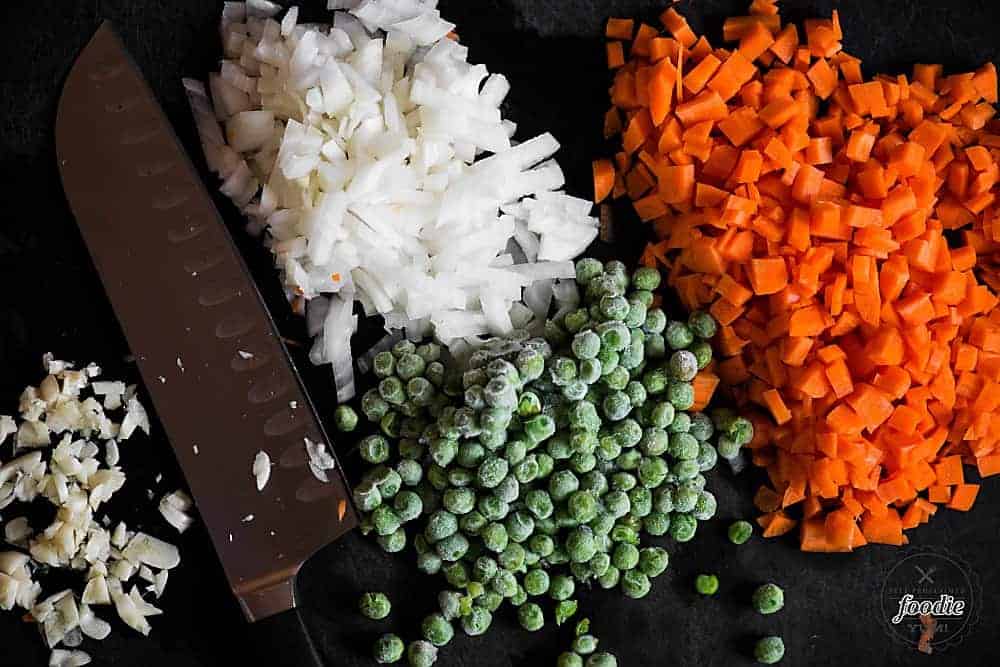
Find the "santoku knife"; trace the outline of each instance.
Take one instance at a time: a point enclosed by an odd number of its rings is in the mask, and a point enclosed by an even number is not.
[[[358,524],[339,465],[324,483],[309,469],[306,439],[333,451],[272,320],[214,204],[144,78],[110,25],[104,22],[78,58],[64,86],[56,122],[57,157],[67,198],[133,353],[155,410],[179,461],[232,588],[250,622],[272,617],[253,632],[273,643],[266,665],[320,664],[297,612],[283,613],[296,607],[295,577],[306,558]],[[274,465],[269,483],[259,493],[250,470],[257,452],[266,451]]]

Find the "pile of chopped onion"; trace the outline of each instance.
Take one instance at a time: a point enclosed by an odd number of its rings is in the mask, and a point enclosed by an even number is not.
[[[512,140],[517,125],[502,117],[500,107],[510,88],[505,77],[468,62],[468,49],[452,39],[454,26],[441,18],[434,0],[332,0],[333,25],[299,24],[295,6],[278,21],[279,5],[260,1],[224,3],[221,30],[225,56],[220,71],[210,75],[208,90],[198,81],[184,80],[209,166],[223,178],[222,190],[248,216],[251,233],[263,233],[294,306],[307,303],[315,344],[310,358],[317,363],[332,363],[340,401],[354,395],[350,339],[357,325],[352,303],[359,301],[367,315],[381,315],[389,332],[404,330],[411,337],[433,334],[456,353],[477,347],[486,334],[501,335],[535,322],[541,327],[555,280],[573,278],[572,260],[594,240],[598,230],[591,203],[560,192],[565,176],[552,157],[560,144],[548,133],[520,143]]]
[[[0,446],[13,435],[13,457],[0,464],[0,511],[43,498],[57,509],[49,526],[37,530],[24,515],[3,521],[3,539],[12,549],[0,552],[0,609],[10,611],[16,606],[30,612],[52,653],[49,664],[67,667],[89,664],[90,655],[76,649],[86,637],[102,640],[111,632],[111,625],[96,616],[92,608],[111,604],[125,624],[146,635],[151,630],[146,618],[162,612],[144,599],[134,576],[146,582],[145,593],[159,599],[166,585],[168,571],[180,563],[178,548],[144,533],[129,531],[123,522],[111,530],[108,516],[97,518],[100,507],[125,485],[125,473],[119,466],[119,444],[139,430],[149,434],[150,422],[133,386],[98,379],[102,369],[92,364],[79,370],[46,354],[44,364],[48,374],[39,385],[26,387],[19,400],[19,421],[10,416],[0,416]],[[39,567],[74,570],[83,573],[81,593],[66,589],[40,600],[42,587],[33,577]],[[172,506],[190,507],[190,500],[182,493],[171,497]]]

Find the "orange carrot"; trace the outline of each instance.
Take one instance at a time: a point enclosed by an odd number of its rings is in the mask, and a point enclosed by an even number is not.
[[[949,74],[939,65],[918,65],[911,76],[865,77],[860,60],[842,52],[843,32],[839,16],[807,20],[802,31],[781,21],[775,1],[753,0],[748,16],[728,17],[722,30],[727,49],[713,48],[673,6],[660,16],[665,33],[647,25],[610,20],[607,29],[613,110],[605,118],[605,136],[622,138],[615,162],[595,163],[595,197],[628,196],[640,219],[653,222],[656,238],[642,255],[644,265],[669,267],[667,282],[687,308],[708,310],[718,320],[717,361],[695,379],[698,408],[720,391],[754,416],[753,462],[768,468],[771,496],[760,522],[769,536],[789,531],[796,523],[781,510],[794,504],[803,508],[799,547],[812,551],[848,551],[870,542],[902,545],[907,531],[929,520],[940,504],[966,511],[973,505],[979,486],[965,482],[964,465],[975,465],[983,478],[1000,470],[1000,342],[1000,220],[996,189],[1000,182],[1000,122],[996,118],[997,72],[992,63],[965,74]],[[631,42],[625,62],[618,60],[616,45]]]
[[[611,193],[614,186],[616,173],[614,166],[609,159],[594,160],[593,167],[594,193],[594,202],[599,203],[607,198]]]

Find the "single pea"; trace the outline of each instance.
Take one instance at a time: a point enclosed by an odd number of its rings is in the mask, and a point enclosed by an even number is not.
[[[783,589],[772,583],[766,583],[757,588],[752,595],[751,601],[754,608],[757,612],[766,615],[772,614],[782,609],[784,602]]]
[[[631,343],[631,335],[628,328],[620,321],[604,322],[595,329],[601,338],[602,348],[618,353],[625,349]],[[596,357],[602,360],[602,364],[609,373],[610,369],[600,354]],[[611,366],[617,366],[617,362]]]
[[[755,646],[754,653],[755,660],[760,663],[769,665],[778,663],[783,657],[785,652],[785,648],[782,638],[777,636],[769,636],[758,640]]]
[[[616,545],[612,554],[612,565],[622,571],[631,570],[637,566],[640,558],[640,552],[635,546],[626,542],[621,542]]]
[[[464,563],[460,562],[456,562],[445,565],[441,568],[444,573],[447,583],[454,588],[462,588],[466,587],[469,581],[468,569]]]
[[[687,485],[682,485],[675,489],[672,495],[673,499],[673,507],[674,511],[685,513],[692,512],[697,504],[700,492],[691,486]]]
[[[421,480],[423,476],[423,469],[417,461],[409,459],[403,459],[396,465],[396,471],[399,475],[403,484],[409,487],[416,486]]]
[[[604,652],[592,654],[587,660],[585,667],[618,667],[617,659],[612,654]]]
[[[412,439],[400,439],[398,447],[401,458],[411,460],[416,462],[423,458],[425,452],[425,448],[418,440]]]
[[[571,334],[576,334],[585,328],[590,322],[589,311],[584,308],[580,308],[565,314],[563,321],[563,325],[567,332]]]
[[[700,491],[700,493],[694,509],[692,510],[692,514],[698,521],[707,521],[714,517],[717,510],[717,501],[714,495],[706,490]]]
[[[567,507],[570,514],[574,519],[580,523],[587,523],[596,517],[600,508],[597,499],[592,492],[585,490],[578,490],[570,495],[567,501]]]
[[[369,463],[374,464],[382,463],[388,459],[390,454],[390,449],[388,441],[383,437],[379,435],[371,435],[364,438],[359,444],[359,451],[363,460]]]
[[[620,361],[620,357],[619,353],[610,347],[602,347],[601,351],[598,355],[597,360],[600,364],[602,377],[608,374],[618,367]]]
[[[597,545],[593,531],[587,525],[576,527],[570,531],[566,539],[566,549],[571,561],[575,563],[582,563],[587,562],[597,553]]]
[[[495,495],[480,496],[477,502],[477,508],[488,521],[499,521],[504,519],[508,514],[510,510],[509,504],[502,499]]]
[[[585,330],[575,335],[571,346],[573,354],[578,360],[595,359],[600,351],[601,343],[600,336],[592,330]]]
[[[700,442],[698,454],[696,461],[700,472],[706,472],[714,468],[718,459],[718,454],[714,446],[709,442]]]
[[[387,535],[380,535],[376,537],[376,541],[385,552],[390,554],[402,552],[406,545],[406,534],[404,529],[401,527],[395,531]]]
[[[648,267],[640,267],[633,273],[632,280],[633,285],[636,289],[654,291],[659,287],[661,278],[659,271],[657,269]]]
[[[553,504],[550,496],[545,490],[539,489],[531,489],[525,496],[524,502],[527,509],[538,519],[544,519],[550,517],[554,510]]]
[[[643,518],[643,529],[650,535],[656,537],[660,537],[668,533],[670,525],[670,515],[665,513],[653,510],[650,514]]]
[[[656,360],[663,359],[666,355],[666,343],[662,334],[658,333],[651,333],[646,336],[643,346],[645,356],[649,359]]]
[[[616,391],[608,394],[602,403],[602,410],[606,418],[612,421],[619,421],[627,417],[631,409],[631,405],[627,396],[624,392]]]
[[[669,380],[667,372],[662,368],[652,368],[644,372],[642,376],[642,383],[648,395],[657,395],[662,394],[667,391]]]
[[[668,364],[668,372],[673,380],[681,382],[689,382],[694,379],[698,372],[698,365],[697,360],[694,354],[687,350],[678,350],[673,353],[670,358]]]
[[[484,546],[490,551],[495,553],[499,553],[506,549],[509,543],[509,537],[505,526],[501,523],[494,522],[487,525],[481,532],[480,537],[482,538]]]
[[[382,505],[374,510],[371,517],[377,534],[381,536],[390,535],[400,528],[401,520],[395,510],[387,505]]]
[[[628,396],[630,403],[635,409],[645,405],[648,398],[648,394],[645,388],[641,382],[636,380],[629,380],[624,389],[625,394]]]
[[[509,599],[510,604],[514,606],[519,608],[523,605],[528,601],[528,596],[526,592],[522,586],[518,585],[516,593],[511,597]]]
[[[528,602],[520,606],[518,610],[518,619],[521,626],[530,632],[534,632],[540,630],[544,625],[544,614],[541,607],[537,604],[532,602]]]
[[[619,584],[621,575],[620,571],[612,565],[610,565],[603,575],[599,575],[597,580],[599,585],[602,589],[608,590],[614,588]]]
[[[558,601],[563,601],[567,600],[573,596],[575,589],[575,585],[574,580],[570,577],[562,574],[558,574],[550,578],[549,594],[552,599]]]
[[[621,578],[621,588],[623,593],[628,597],[635,599],[640,599],[646,596],[649,592],[651,588],[651,583],[648,577],[643,573],[637,569],[630,569],[622,573]]]
[[[592,385],[598,381],[602,376],[603,372],[603,367],[599,359],[594,358],[581,361],[578,372],[578,379],[588,385]]]
[[[458,529],[458,521],[454,514],[445,510],[439,510],[431,514],[425,527],[424,535],[428,542],[432,544],[444,539],[456,533]]]
[[[689,433],[675,433],[669,440],[668,452],[673,459],[678,460],[692,460],[697,458],[699,450],[699,443],[696,438]]]
[[[438,652],[438,648],[428,641],[418,640],[411,642],[407,649],[407,657],[410,667],[431,667],[437,660]]]
[[[452,621],[456,620],[461,616],[462,608],[462,594],[457,591],[441,591],[438,595],[438,602],[441,613],[447,620]]]
[[[659,457],[668,451],[671,445],[670,439],[667,433],[664,429],[652,426],[643,430],[642,438],[639,443],[639,447],[643,454],[652,457]]]
[[[387,617],[391,610],[391,604],[388,598],[384,593],[378,592],[369,592],[364,594],[360,597],[359,604],[359,609],[362,615],[372,620],[381,620]]]
[[[454,562],[460,560],[469,550],[470,544],[467,538],[461,532],[456,533],[439,541],[435,545],[435,551],[441,557],[444,562]]]
[[[641,519],[652,511],[652,493],[650,489],[644,486],[637,486],[628,492],[632,508],[630,514]]]
[[[567,620],[573,617],[576,613],[578,609],[578,602],[575,600],[564,600],[557,603],[555,607],[554,616],[557,625],[561,625]]]
[[[685,412],[675,412],[674,417],[670,425],[666,427],[669,433],[686,433],[690,430],[691,420],[690,415]]]
[[[367,419],[371,422],[378,422],[381,418],[387,414],[390,408],[389,404],[382,398],[377,389],[368,390],[362,397],[361,402],[361,408]]]
[[[695,395],[694,394],[694,389],[691,383],[676,381],[668,383],[666,397],[669,402],[674,405],[675,409],[683,411],[691,408],[694,404]]]
[[[725,435],[720,435],[717,439],[717,451],[719,456],[726,460],[732,460],[736,458],[740,455],[741,445],[736,441]]]
[[[546,414],[541,414],[532,418],[523,424],[525,434],[531,442],[536,444],[544,441],[551,437],[556,431],[556,425],[554,419],[550,416]]]
[[[638,480],[646,489],[654,489],[663,484],[669,473],[669,465],[661,458],[655,455],[654,457],[644,458],[638,469]]]
[[[483,488],[491,489],[497,487],[507,475],[509,471],[509,464],[505,459],[495,456],[488,456],[479,466],[477,470],[477,482]]]
[[[677,321],[670,321],[664,332],[664,337],[667,344],[674,350],[686,349],[694,342],[694,335],[686,323]]]
[[[366,512],[371,512],[380,506],[382,502],[382,497],[377,485],[374,482],[368,481],[360,484],[353,489],[353,497],[356,504],[361,511]]]
[[[688,326],[693,333],[698,337],[705,340],[711,339],[717,333],[717,325],[715,319],[708,313],[704,311],[693,311],[688,318]]]
[[[753,528],[750,522],[743,520],[733,522],[729,527],[728,532],[729,540],[734,544],[741,545],[749,540],[753,532]]]
[[[608,513],[615,518],[619,518],[626,515],[631,509],[631,504],[627,493],[622,490],[611,490],[603,498],[605,507]]]
[[[643,433],[642,427],[635,420],[630,418],[626,418],[613,426],[612,431],[617,440],[619,445],[624,449],[634,447],[641,441]]]
[[[713,574],[699,574],[695,580],[695,588],[698,593],[702,595],[709,596],[713,595],[718,591],[719,585],[719,581],[717,576]]]
[[[643,331],[647,334],[662,334],[667,326],[667,318],[663,310],[659,308],[655,308],[648,311],[643,326]]]
[[[423,513],[423,504],[419,495],[412,491],[402,491],[395,496],[393,506],[399,519],[404,523],[415,520]]]
[[[568,470],[561,470],[554,473],[549,480],[549,494],[554,501],[560,502],[568,498],[571,494],[579,489],[579,479],[574,473]]]
[[[421,628],[423,637],[432,644],[437,647],[443,646],[449,643],[452,639],[454,635],[454,631],[450,622],[441,614],[436,613],[427,616],[423,621]]]
[[[515,360],[516,367],[521,377],[525,382],[537,379],[544,373],[545,367],[545,356],[537,350],[525,349],[520,352]]]
[[[674,540],[678,542],[686,542],[691,540],[695,535],[697,528],[697,521],[690,513],[676,513],[671,515],[671,521],[669,533]]]
[[[534,392],[526,391],[519,398],[517,410],[518,415],[523,418],[528,418],[533,417],[541,413],[542,407],[540,399]]]
[[[459,446],[456,440],[445,438],[438,438],[431,442],[428,447],[432,459],[438,466],[445,467],[450,465],[457,455]]]
[[[592,258],[584,258],[576,261],[576,280],[581,286],[585,286],[598,276],[602,274],[604,270],[603,266],[599,260]]]
[[[542,558],[546,558],[552,554],[555,547],[554,540],[548,534],[536,534],[529,539],[528,545],[531,551],[538,554]],[[536,521],[536,527],[538,526]]]
[[[509,473],[500,483],[493,492],[496,495],[508,504],[514,503],[520,496],[520,484],[514,476],[515,475]]]
[[[406,393],[402,381],[394,376],[389,376],[380,381],[378,387],[379,394],[387,403],[398,406],[402,404],[406,399]]]
[[[435,361],[427,364],[424,376],[435,388],[440,389],[443,387],[445,380],[445,367],[441,362]]]
[[[386,378],[392,376],[395,372],[395,358],[392,353],[388,351],[384,351],[374,355],[372,368],[375,375],[380,378]]]
[[[376,640],[373,650],[373,654],[375,661],[379,664],[392,664],[398,662],[402,657],[405,650],[405,646],[403,642],[397,635],[391,634],[384,634]]]
[[[624,320],[625,324],[632,329],[643,326],[646,317],[647,307],[642,302],[637,300],[633,297],[629,297],[629,311]]]
[[[700,340],[694,342],[688,349],[695,357],[697,364],[698,370],[703,370],[710,364],[713,358],[713,351],[711,345],[706,341]]]
[[[510,540],[516,543],[520,543],[526,540],[534,533],[535,527],[535,522],[532,516],[529,512],[518,510],[509,515],[506,519],[505,525]],[[518,546],[515,544],[507,548]]]
[[[630,381],[630,375],[627,369],[619,365],[601,379],[608,390],[615,392],[624,392]]]
[[[569,652],[564,652],[558,656],[556,663],[556,667],[584,667],[584,663],[583,658],[575,653]]]
[[[737,417],[730,421],[726,429],[724,429],[726,434],[741,445],[745,445],[751,442],[753,438],[753,425],[749,420],[743,417]]]
[[[410,341],[405,339],[399,341],[392,346],[392,353],[397,359],[406,354],[410,354],[414,353],[416,349],[416,345]]]
[[[463,630],[468,636],[479,636],[485,633],[489,628],[492,622],[492,613],[487,609],[480,606],[474,606],[469,612],[461,618],[461,622]]]
[[[630,305],[626,299],[622,296],[618,295],[613,296],[608,295],[601,298],[599,305],[602,315],[608,320],[620,321],[626,318],[630,310]]]

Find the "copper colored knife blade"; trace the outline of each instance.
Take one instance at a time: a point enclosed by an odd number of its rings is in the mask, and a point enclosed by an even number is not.
[[[266,307],[215,206],[146,81],[109,24],[103,24],[78,58],[64,86],[56,120],[56,148],[65,193],[137,362],[144,383],[181,466],[233,590],[251,621],[295,607],[294,576],[308,557],[355,526],[357,521],[340,468],[329,471],[329,483],[320,482],[307,466],[306,437],[333,451]],[[273,465],[270,483],[259,493],[250,469],[258,450],[268,452]]]

